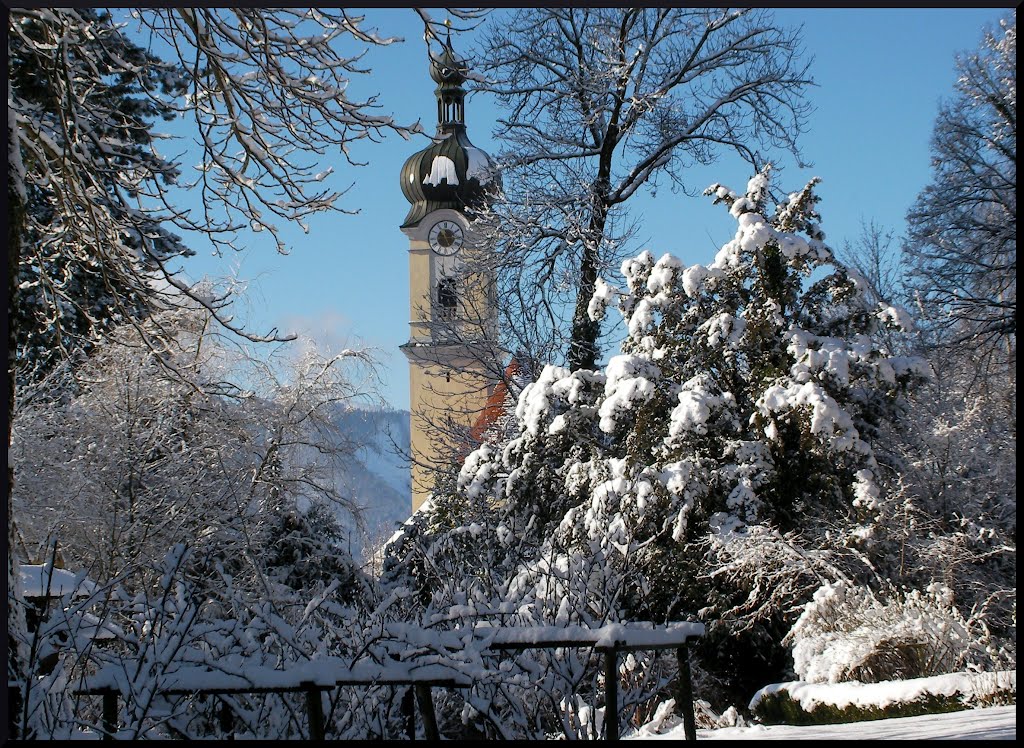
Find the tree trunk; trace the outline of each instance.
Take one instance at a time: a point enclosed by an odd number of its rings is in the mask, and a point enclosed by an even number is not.
[[[25,216],[25,205],[20,195],[13,186],[14,182],[9,172],[8,199],[9,239],[8,246],[8,297],[7,328],[8,350],[7,399],[8,414],[7,423],[7,439],[9,450],[7,470],[8,584],[8,689],[19,689],[24,680],[24,663],[19,656],[18,639],[15,632],[25,632],[24,612],[20,607],[12,604],[17,569],[14,556],[15,540],[13,501],[14,470],[10,457],[12,428],[15,406],[15,377],[18,307],[18,273]],[[10,710],[8,727],[10,738],[15,739],[23,737],[20,733],[17,716],[21,714],[21,692],[8,693],[7,705]],[[14,133],[9,133],[9,137],[13,138]]]
[[[569,368],[574,371],[580,369],[594,369],[598,355],[597,340],[600,334],[600,323],[590,319],[588,309],[596,287],[600,250],[604,237],[610,207],[611,171],[613,152],[618,140],[618,110],[615,111],[607,131],[600,156],[598,174],[594,185],[592,210],[587,233],[584,241],[577,300],[573,318],[572,331],[568,354]]]
[[[591,220],[588,238],[584,246],[580,269],[580,277],[577,300],[573,318],[572,331],[568,354],[568,362],[571,370],[586,369],[594,369],[598,354],[597,339],[600,334],[600,323],[589,318],[588,310],[596,285],[600,243],[603,238],[607,212],[607,206],[599,213],[597,208]]]

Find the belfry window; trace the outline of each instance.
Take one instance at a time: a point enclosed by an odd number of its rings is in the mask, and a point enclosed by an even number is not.
[[[457,295],[457,283],[455,277],[444,277],[440,279],[437,288],[437,315],[439,319],[447,320],[451,320],[455,319],[458,300]]]

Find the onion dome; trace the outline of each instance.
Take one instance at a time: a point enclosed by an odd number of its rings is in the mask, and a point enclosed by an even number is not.
[[[473,146],[467,135],[464,114],[465,90],[461,87],[470,74],[466,63],[455,54],[447,42],[440,57],[431,56],[430,76],[439,85],[435,91],[438,103],[438,122],[436,142],[410,157],[403,166],[400,177],[402,192],[412,206],[401,228],[416,226],[428,213],[444,208],[459,210],[483,205],[490,194],[500,188],[500,178],[492,160],[484,151]]]

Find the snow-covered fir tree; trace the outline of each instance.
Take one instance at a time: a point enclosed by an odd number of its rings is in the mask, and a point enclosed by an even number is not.
[[[788,653],[780,643],[795,618],[792,610],[823,583],[869,572],[867,560],[885,491],[885,445],[878,443],[881,426],[903,416],[906,392],[929,375],[924,360],[891,354],[878,332],[910,324],[903,310],[869,299],[860,277],[837,262],[819,230],[813,181],[771,210],[768,168],[751,180],[744,195],[715,184],[708,193],[736,217],[737,232],[710,264],[685,267],[675,256],[644,253],[623,263],[624,290],[600,281],[589,311],[597,319],[616,303],[628,329],[621,351],[601,369],[572,371],[549,365],[523,393],[516,408],[518,431],[506,444],[482,446],[466,459],[455,493],[434,497],[449,522],[461,508],[461,523],[423,527],[417,562],[435,608],[462,595],[461,615],[495,615],[504,610],[534,622],[591,623],[622,619],[665,621],[697,616],[711,624],[700,657],[710,683],[727,675],[731,696],[739,696],[788,671]]]

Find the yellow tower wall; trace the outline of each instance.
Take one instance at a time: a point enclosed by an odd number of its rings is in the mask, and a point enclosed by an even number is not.
[[[410,392],[412,471],[412,511],[418,509],[433,490],[436,470],[450,467],[454,460],[463,458],[470,448],[469,433],[484,409],[494,381],[486,363],[487,351],[494,347],[478,344],[494,335],[494,310],[489,278],[483,273],[464,274],[460,288],[457,329],[451,330],[455,338],[449,339],[432,324],[434,285],[439,274],[452,272],[473,253],[486,251],[474,246],[469,222],[457,211],[441,210],[426,216],[417,226],[403,229],[409,238],[410,316],[410,340],[402,348],[410,363]],[[438,220],[456,220],[465,228],[466,244],[459,259],[441,258],[433,253],[427,241],[427,232]]]
[[[464,457],[469,448],[469,433],[486,404],[491,383],[482,364],[470,358],[455,356],[442,362],[436,351],[427,352],[428,358],[416,360],[415,353],[405,349],[410,358],[412,481],[412,510],[417,510],[434,489],[434,477],[438,469],[452,464],[453,460]]]

